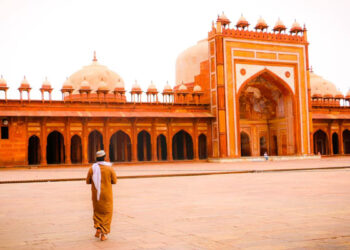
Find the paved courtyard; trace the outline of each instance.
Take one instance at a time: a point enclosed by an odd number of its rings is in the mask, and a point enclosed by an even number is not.
[[[220,175],[162,178],[130,179],[121,179],[114,188],[115,210],[109,239],[105,242],[100,242],[93,237],[92,210],[90,186],[81,181],[14,184],[0,184],[0,249],[350,249],[350,170],[317,170],[307,171]]]

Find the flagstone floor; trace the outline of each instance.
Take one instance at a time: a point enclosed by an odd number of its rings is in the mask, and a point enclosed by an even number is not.
[[[188,177],[133,179],[121,179],[114,187],[114,202],[115,210],[109,239],[103,243],[93,237],[92,209],[90,187],[82,181],[68,182],[12,184],[0,184],[0,249],[159,249],[308,249],[350,249],[350,170],[317,170],[309,171],[219,175]]]

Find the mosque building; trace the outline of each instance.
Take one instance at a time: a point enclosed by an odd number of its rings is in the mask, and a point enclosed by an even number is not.
[[[71,75],[61,86],[62,100],[52,100],[51,95],[53,89],[47,78],[40,89],[42,100],[30,100],[31,87],[29,80],[24,77],[18,88],[20,99],[7,99],[7,90],[13,87],[1,76],[0,83],[1,98],[0,103],[0,166],[10,166],[62,164],[87,164],[95,161],[95,151],[105,149],[107,160],[114,162],[167,161],[180,160],[227,159],[262,156],[266,151],[269,155],[284,156],[339,155],[350,154],[350,92],[345,96],[330,82],[313,73],[309,65],[307,30],[295,21],[289,30],[279,19],[271,30],[261,17],[253,29],[243,15],[231,29],[231,21],[222,13],[213,24],[207,37],[180,54],[176,62],[176,85],[172,88],[167,82],[162,90],[158,90],[152,81],[145,92],[136,81],[128,91],[121,76],[98,62],[95,54],[91,64],[84,67]]]

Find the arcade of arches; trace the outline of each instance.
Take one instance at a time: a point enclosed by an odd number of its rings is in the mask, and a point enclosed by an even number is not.
[[[148,129],[138,130],[138,133],[130,133],[129,130],[118,130],[112,133],[109,137],[105,137],[105,130],[101,129],[92,129],[88,131],[85,141],[81,133],[73,133],[70,138],[66,139],[65,134],[55,130],[48,134],[46,140],[41,139],[38,135],[32,135],[28,140],[28,164],[36,165],[45,163],[42,158],[44,154],[47,164],[71,164],[91,163],[96,161],[95,154],[98,150],[105,149],[107,157],[106,160],[113,162],[152,161],[205,159],[208,157],[208,146],[207,135],[199,132],[196,136],[182,129],[176,132],[169,138],[167,133],[161,133],[153,135]],[[41,149],[45,147],[45,152]]]
[[[350,154],[350,129],[346,129],[341,131],[332,132],[334,131],[327,131],[327,129],[319,129],[314,132],[313,136],[314,154],[327,155]]]
[[[295,121],[293,94],[286,84],[271,73],[265,71],[254,77],[242,85],[239,96],[239,123],[241,134],[240,133],[241,156],[261,156],[266,152],[270,155],[292,155],[297,153],[295,136],[293,136],[296,124]]]

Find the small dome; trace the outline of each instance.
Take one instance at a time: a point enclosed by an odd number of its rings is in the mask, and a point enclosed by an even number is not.
[[[327,98],[333,98],[334,97],[331,93],[327,93],[322,97]]]
[[[21,83],[20,88],[30,88],[30,85],[25,76],[24,77]]]
[[[276,23],[273,29],[274,32],[276,32],[276,31],[281,33],[281,32],[286,30],[286,27],[280,19],[281,18],[279,18]]]
[[[42,84],[42,88],[48,89],[52,88],[51,87],[50,81],[49,83],[47,76]]]
[[[65,89],[72,89],[73,87],[71,82],[69,78],[67,77],[65,82],[64,83],[62,88]]]
[[[132,86],[132,91],[141,91],[141,90],[140,86],[136,80],[135,81],[135,82]]]
[[[195,85],[193,89],[194,92],[201,92],[202,90],[201,86],[199,85]]]
[[[164,85],[164,87],[163,91],[165,92],[170,91],[172,91],[172,89],[169,83],[168,82],[167,80],[165,87]]]
[[[89,82],[87,81],[85,77],[84,76],[84,80],[83,80],[80,85],[80,89],[87,89],[87,90],[91,89]]]
[[[298,33],[303,31],[303,30],[299,23],[295,20],[293,24],[292,25],[292,26],[290,30],[291,33]]]
[[[223,11],[222,14],[219,16],[218,17],[217,21],[220,21],[223,25],[227,25],[231,23],[231,22],[224,13]]]
[[[153,82],[152,80],[149,86],[147,91],[150,92],[157,92],[157,89],[154,83]]]
[[[124,86],[124,82],[122,82],[119,78],[115,88],[118,89],[124,89],[125,87]]]
[[[108,92],[109,89],[107,84],[102,78],[100,84],[99,82],[98,90],[106,91],[107,90]]]
[[[182,82],[183,83],[179,86],[178,90],[181,91],[187,91],[187,89],[186,85]]]
[[[238,28],[240,27],[244,29],[245,28],[249,26],[249,24],[247,20],[243,17],[243,14],[242,14],[237,23],[236,26]]]
[[[1,74],[0,83],[0,87],[7,87],[7,83],[5,79],[4,79],[2,75]]]
[[[334,96],[335,98],[340,99],[344,98],[344,96],[340,90],[337,90],[336,94]]]
[[[268,26],[265,20],[261,17],[258,19],[257,25],[256,23],[255,29],[259,30],[263,30],[268,28]]]

